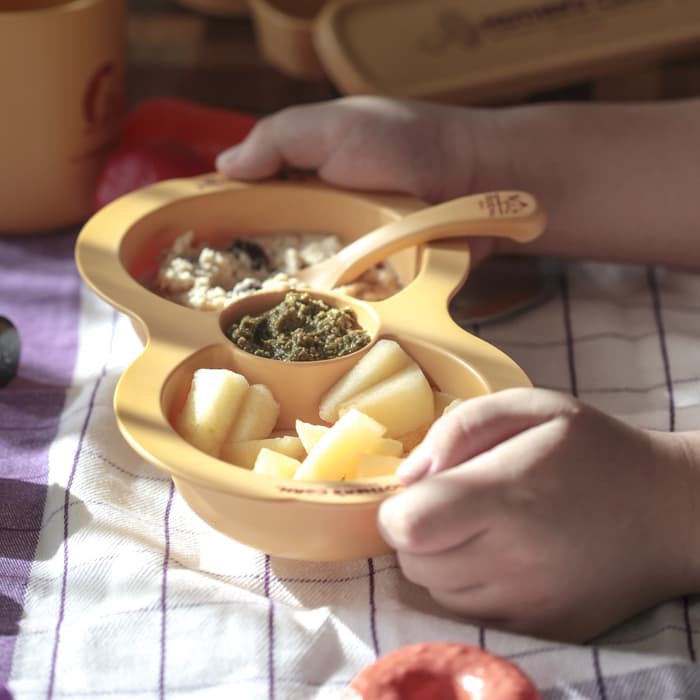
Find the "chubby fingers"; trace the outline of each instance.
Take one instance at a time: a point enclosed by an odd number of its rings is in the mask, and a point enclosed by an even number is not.
[[[422,442],[403,462],[398,472],[399,478],[406,483],[412,483],[420,479],[437,474],[469,460],[505,442],[521,433],[544,423],[559,415],[576,410],[577,403],[572,398],[556,392],[541,389],[515,388],[468,400],[439,419],[431,428]]]
[[[523,495],[522,486],[524,477],[531,472],[532,466],[550,458],[552,451],[560,441],[564,423],[556,419],[567,410],[576,411],[579,404],[571,398],[550,391],[504,391],[496,403],[488,401],[484,413],[470,421],[468,416],[463,416],[457,427],[435,435],[439,452],[433,455],[428,474],[412,483],[403,491],[383,502],[379,511],[379,525],[385,538],[397,551],[418,554],[436,553],[470,542],[478,542],[481,535],[497,528],[499,532],[511,527]],[[519,410],[506,411],[501,398],[509,406],[516,407],[522,398],[525,405]],[[519,539],[525,538],[525,531],[514,531],[513,536]],[[449,413],[443,421],[448,424]],[[464,446],[461,441],[472,443]]]
[[[492,515],[501,511],[494,498],[497,493],[484,475],[471,474],[470,488],[466,488],[457,468],[417,483],[382,504],[379,515],[379,526],[386,541],[395,548],[402,572],[408,580],[426,589],[439,604],[458,613],[473,622],[498,627],[507,626],[512,612],[502,589],[502,581],[498,574],[502,564],[494,554],[494,533],[498,526]]]
[[[444,551],[433,554],[419,555],[398,551],[397,556],[403,573],[408,580],[427,589],[435,600],[445,607],[458,612],[471,620],[502,626],[513,613],[507,589],[512,577],[498,573],[504,568],[489,555],[489,551],[495,546],[486,532],[471,540]]]
[[[441,200],[449,162],[443,143],[446,117],[443,111],[420,104],[370,96],[353,96],[325,102],[287,108],[259,121],[243,142],[221,153],[217,160],[217,169],[226,177],[243,180],[257,180],[272,176],[285,168],[312,171],[329,184],[351,189],[402,192],[430,200]]]
[[[262,179],[273,175],[285,167],[314,170],[322,166],[329,154],[329,140],[325,137],[329,116],[329,106],[325,104],[311,105],[284,109],[259,121],[251,131],[243,142],[219,154],[216,163],[217,169],[227,177],[246,180]]]
[[[412,485],[407,489],[383,502],[379,511],[379,526],[385,540],[398,551],[420,554],[436,552],[451,548],[466,542],[477,541],[491,525],[491,513],[498,512],[499,491],[493,488],[494,475],[475,464],[468,475],[461,469],[450,470]]]

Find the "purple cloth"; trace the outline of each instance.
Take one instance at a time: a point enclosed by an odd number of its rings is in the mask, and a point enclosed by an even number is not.
[[[18,375],[0,393],[0,688],[7,682],[12,663],[16,635],[23,608],[24,597],[39,536],[47,490],[49,446],[55,437],[76,357],[80,300],[80,281],[73,259],[75,231],[48,236],[0,238],[0,259],[3,263],[0,278],[0,314],[10,319],[19,330],[22,346]],[[0,698],[11,698],[7,690],[0,689]]]

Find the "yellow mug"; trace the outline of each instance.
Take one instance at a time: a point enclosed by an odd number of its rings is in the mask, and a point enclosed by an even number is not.
[[[84,221],[91,214],[96,180],[107,155],[118,139],[125,105],[126,0],[0,0],[0,88],[3,104],[0,114],[0,234],[21,234],[51,231]]]

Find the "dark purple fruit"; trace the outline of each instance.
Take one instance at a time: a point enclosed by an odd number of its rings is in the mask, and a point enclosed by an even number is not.
[[[0,388],[4,387],[16,376],[19,364],[21,344],[19,334],[13,323],[6,318],[0,316]]]

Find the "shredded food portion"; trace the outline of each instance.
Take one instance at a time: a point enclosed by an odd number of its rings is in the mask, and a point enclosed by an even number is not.
[[[158,294],[187,307],[203,310],[221,310],[233,300],[260,290],[279,291],[294,288],[296,281],[294,275],[304,268],[329,258],[344,246],[336,235],[303,232],[273,234],[235,239],[228,249],[217,249],[195,242],[194,231],[189,231],[178,237],[170,248],[164,251],[152,288]],[[395,272],[388,264],[380,264],[367,271],[356,280],[336,289],[351,296],[369,301],[383,299],[397,292],[402,287]]]

